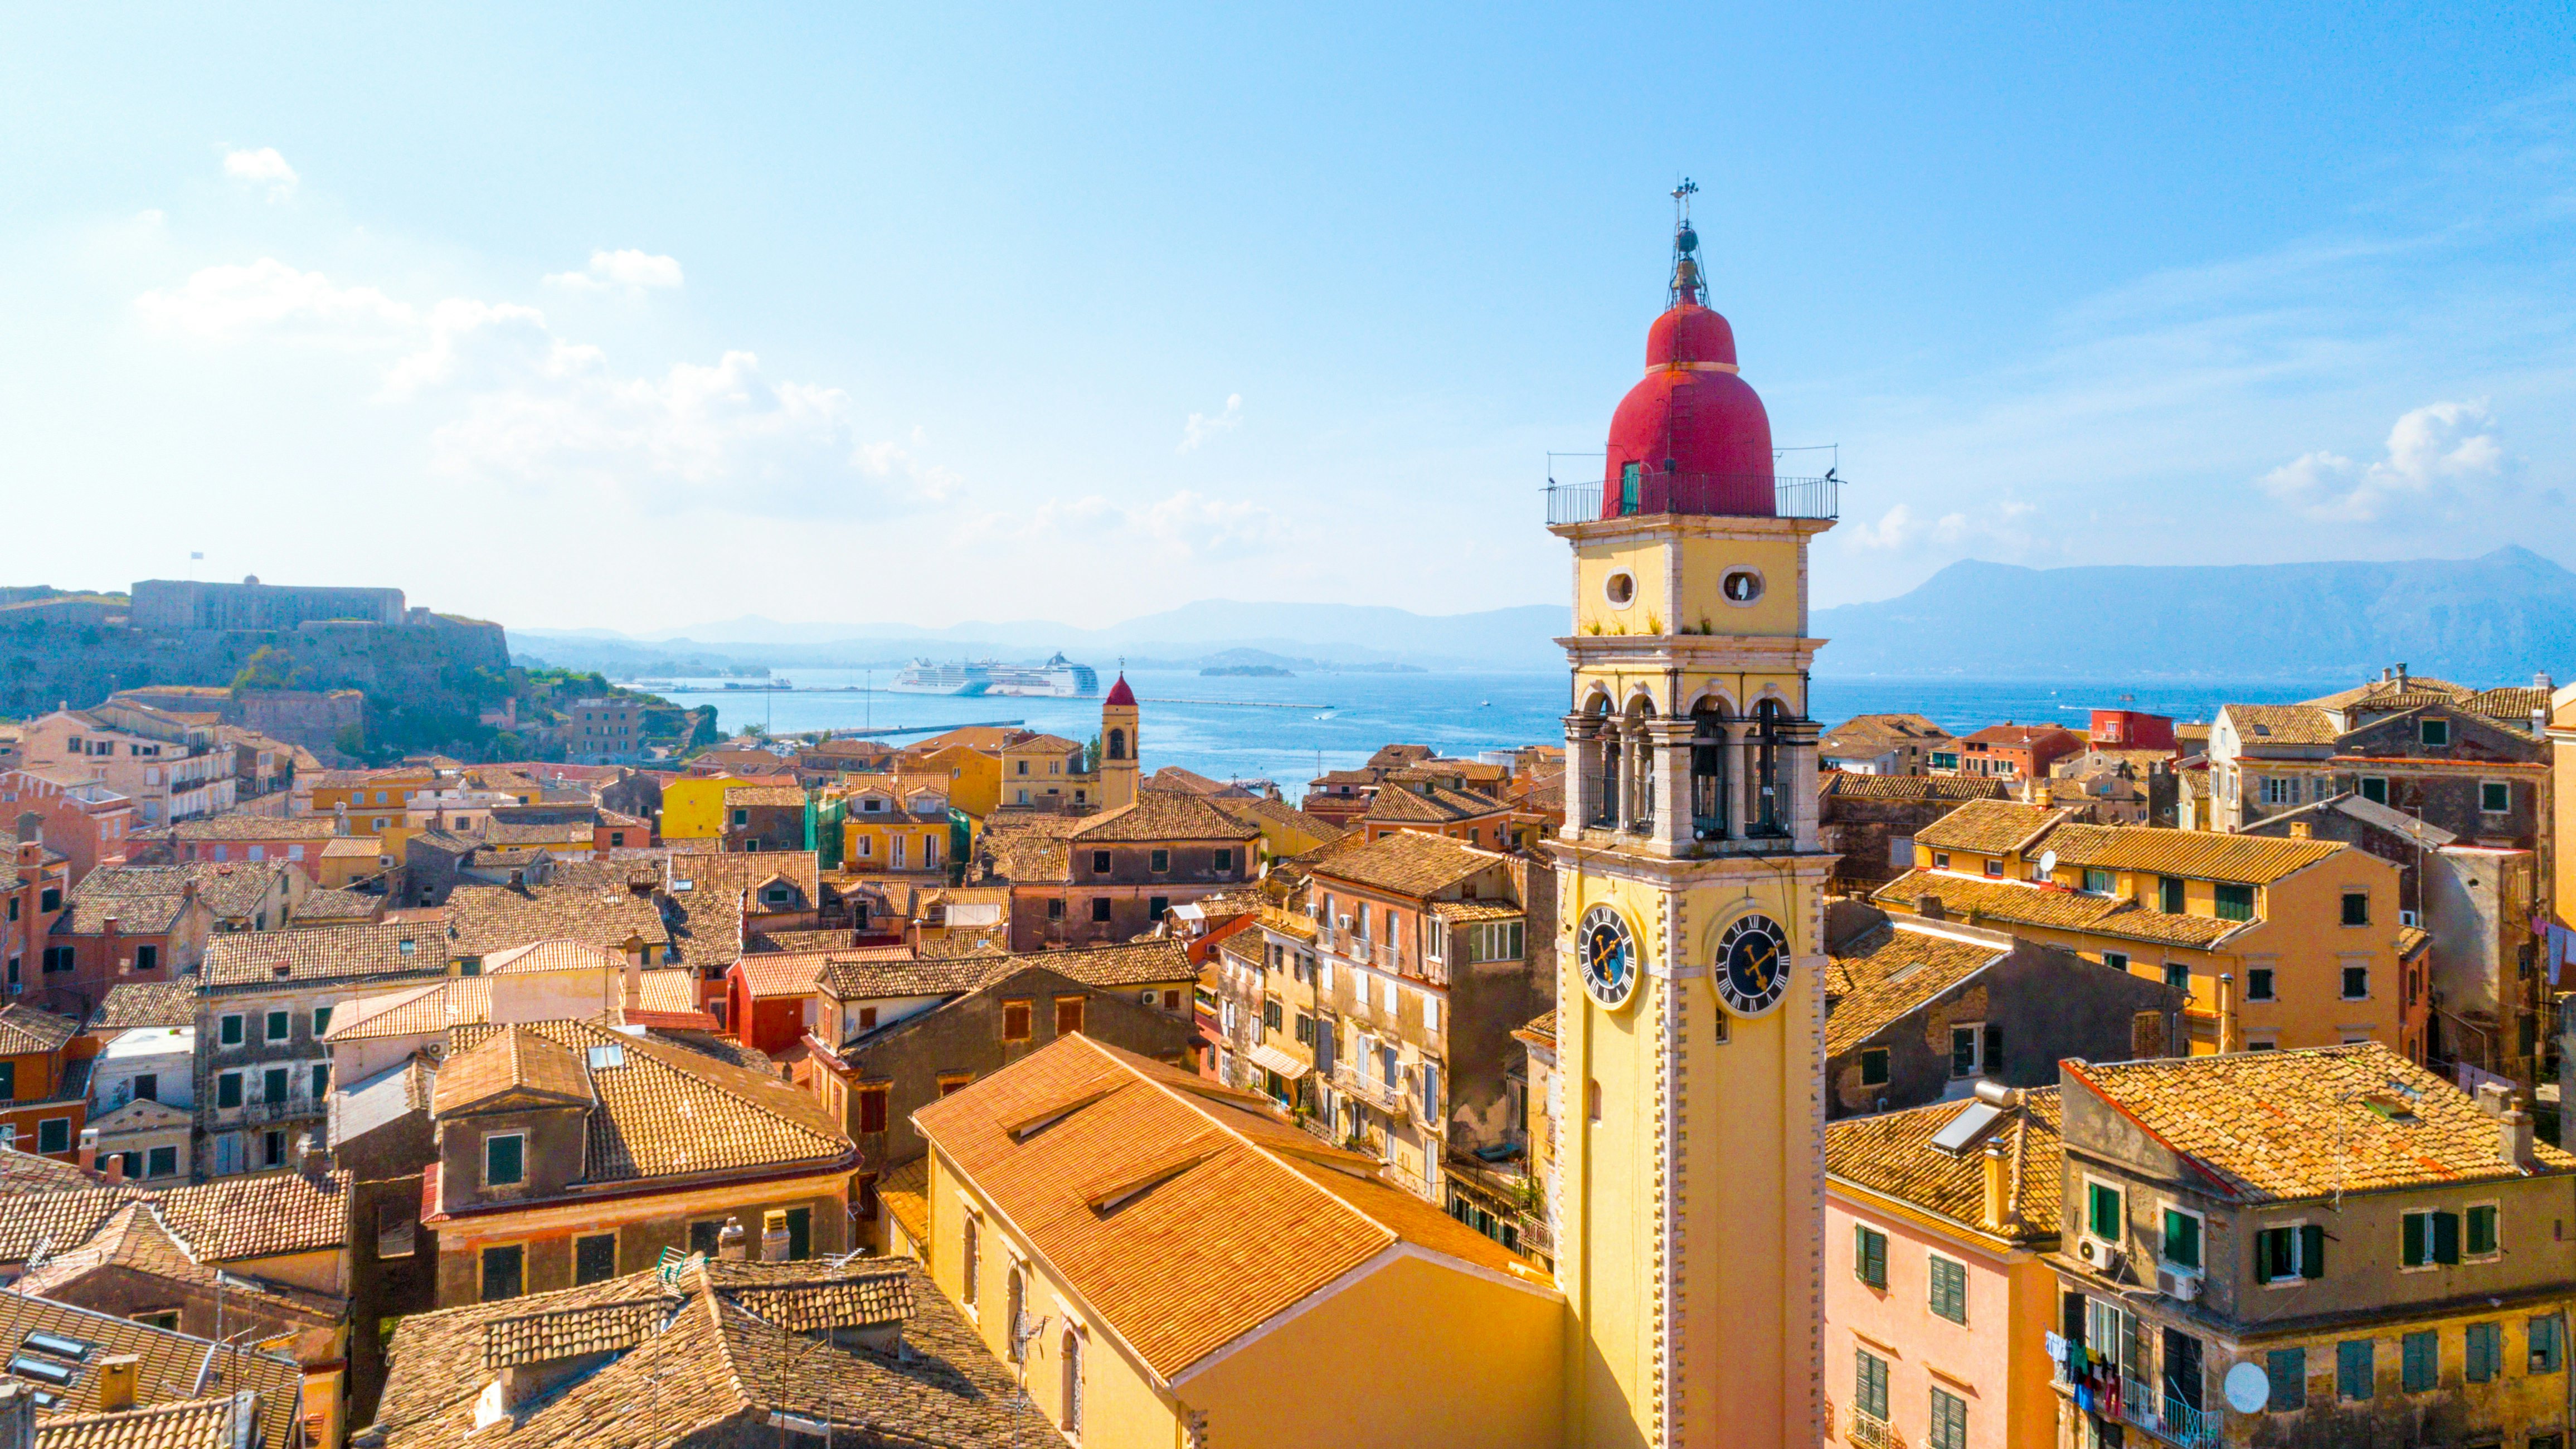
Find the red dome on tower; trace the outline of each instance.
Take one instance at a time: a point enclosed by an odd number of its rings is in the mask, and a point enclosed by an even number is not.
[[[1733,332],[1725,317],[1702,304],[1695,234],[1685,221],[1678,230],[1671,305],[1649,328],[1646,375],[1628,392],[1614,415],[1608,439],[1601,517],[1662,513],[1772,516],[1776,508],[1771,437],[1767,414],[1756,392],[1738,376]]]
[[[1136,707],[1137,701],[1122,671],[1118,676],[1111,690],[1104,700],[1104,707]]]

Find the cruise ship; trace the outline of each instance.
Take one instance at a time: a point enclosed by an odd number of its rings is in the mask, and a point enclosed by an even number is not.
[[[1091,667],[1070,662],[1059,652],[1041,665],[1030,667],[1007,666],[991,660],[938,663],[918,658],[888,685],[892,691],[959,696],[1086,697],[1098,694],[1097,674]]]

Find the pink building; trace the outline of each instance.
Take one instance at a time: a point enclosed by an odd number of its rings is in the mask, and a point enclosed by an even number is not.
[[[312,884],[320,883],[320,864],[325,847],[344,834],[334,817],[278,817],[226,814],[178,823],[167,832],[172,860],[178,864],[286,861],[296,866]]]
[[[1836,1122],[1828,1127],[1824,1355],[1829,1414],[1825,1442],[1879,1449],[1896,1444],[1964,1449],[2005,1449],[2053,1442],[2058,1404],[2051,1361],[2036,1350],[2055,1323],[2058,1284],[2042,1256],[2057,1248],[2061,1207],[2060,1107],[2057,1088],[2018,1091],[1988,1084],[1970,1099]]]
[[[67,857],[70,884],[77,885],[93,868],[124,862],[128,840],[139,820],[134,802],[100,781],[63,773],[60,778],[22,769],[0,771],[0,821],[16,822],[21,815],[31,811],[40,817],[44,844]]]

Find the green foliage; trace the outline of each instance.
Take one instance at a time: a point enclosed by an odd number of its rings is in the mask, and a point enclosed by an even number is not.
[[[291,652],[274,646],[263,645],[252,654],[233,678],[230,688],[236,698],[247,692],[261,690],[276,691],[302,688],[313,672],[299,663]]]
[[[341,754],[356,758],[364,758],[368,752],[364,732],[357,723],[342,725],[334,737],[334,746]]]

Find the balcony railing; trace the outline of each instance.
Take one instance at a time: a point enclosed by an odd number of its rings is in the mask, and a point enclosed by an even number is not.
[[[1889,1423],[1855,1407],[1851,1412],[1847,1441],[1860,1449],[1892,1449],[1896,1442]]]
[[[1549,525],[1591,522],[1617,516],[1674,513],[1762,516],[1746,502],[1761,497],[1763,488],[1770,489],[1770,516],[1829,520],[1838,518],[1839,477],[1831,473],[1821,477],[1792,477],[1752,474],[1650,474],[1639,479],[1634,495],[1619,500],[1632,506],[1605,511],[1603,483],[1549,483],[1544,490]]]
[[[2224,1415],[2193,1409],[2178,1396],[2124,1375],[2122,1381],[2122,1418],[2129,1423],[2185,1449],[2221,1449],[2223,1442]]]
[[[1373,1076],[1360,1073],[1346,1064],[1335,1070],[1334,1085],[1346,1094],[1392,1115],[1403,1112],[1410,1102],[1399,1087],[1390,1086]]]

